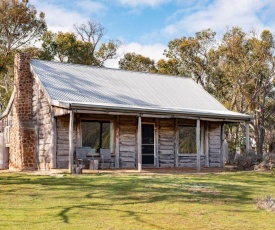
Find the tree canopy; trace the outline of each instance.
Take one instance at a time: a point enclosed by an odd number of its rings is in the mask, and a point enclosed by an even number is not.
[[[67,62],[77,64],[93,65],[98,66],[103,66],[104,62],[109,59],[116,58],[117,56],[117,50],[122,43],[118,40],[110,40],[106,43],[100,43],[102,38],[105,34],[105,30],[101,24],[92,21],[88,21],[87,24],[75,25],[74,24],[75,32],[67,32],[65,33],[61,32],[55,33],[48,31],[43,35],[42,39],[42,47],[39,51],[38,55],[40,59],[45,60],[56,60],[62,62]]]
[[[126,53],[123,58],[120,59],[119,63],[119,67],[122,69],[127,70],[131,70],[147,72],[156,72],[155,61],[149,58],[139,54],[133,53]]]
[[[28,0],[16,1],[12,0],[0,1],[0,103],[5,107],[11,94],[13,87],[13,61],[14,53],[27,47],[31,45],[34,40],[39,38],[42,33],[46,30],[46,25],[44,17],[44,13],[37,13],[35,7],[29,4]]]

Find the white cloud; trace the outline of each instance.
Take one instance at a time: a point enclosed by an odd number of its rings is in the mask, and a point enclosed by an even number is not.
[[[211,3],[212,4],[200,6],[201,8],[191,11],[187,13],[183,14],[181,19],[170,24],[165,27],[162,31],[163,36],[164,34],[172,36],[184,35],[183,32],[190,34],[192,34],[203,29],[210,28],[219,33],[225,31],[226,27],[238,26],[246,30],[254,28],[259,29],[263,29],[268,28],[259,16],[264,8],[268,7],[272,0],[263,0],[259,1],[255,0],[230,0],[232,1],[224,0],[216,0]]]
[[[165,3],[169,2],[171,0],[118,0],[119,3],[123,5],[126,5],[132,7],[145,6],[149,6],[154,7],[162,4]]]
[[[47,25],[49,30],[56,32],[61,31],[65,32],[73,30],[73,24],[79,24],[84,23],[93,15],[98,15],[106,12],[107,8],[103,3],[97,2],[89,0],[81,0],[66,2],[65,3],[61,1],[57,2],[53,0],[46,1],[34,0],[32,2],[35,6],[37,10],[45,13],[45,17]]]
[[[81,7],[81,9],[90,13],[102,13],[106,11],[107,9],[107,7],[103,4],[102,3],[88,0],[84,0],[80,1],[77,1],[76,5],[80,7]]]
[[[70,31],[73,29],[73,25],[77,23],[83,23],[88,20],[88,18],[76,12],[67,10],[61,6],[43,2],[38,0],[34,1],[33,1],[35,6],[38,11],[41,11],[45,13],[45,17],[48,28],[50,30],[54,32],[62,31],[65,32]]]
[[[126,44],[120,47],[118,51],[118,56],[120,56],[116,59],[109,60],[104,63],[105,66],[111,68],[117,68],[119,67],[118,62],[124,55],[126,53],[130,52],[134,52],[150,58],[155,60],[156,61],[165,57],[163,54],[164,51],[167,47],[159,43],[148,45],[144,45],[134,42],[132,43]]]

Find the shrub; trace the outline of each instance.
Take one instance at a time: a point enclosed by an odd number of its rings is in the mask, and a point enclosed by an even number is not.
[[[235,164],[237,168],[239,170],[251,170],[255,168],[253,167],[257,164],[258,160],[258,157],[254,152],[250,151],[250,152],[242,154],[236,154],[235,158],[233,162],[234,166]]]
[[[260,164],[255,166],[255,170],[270,170],[275,167],[275,153],[266,153],[264,156],[263,160]]]

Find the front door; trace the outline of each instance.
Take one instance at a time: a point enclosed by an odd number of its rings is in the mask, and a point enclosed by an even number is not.
[[[142,124],[142,164],[145,165],[154,165],[154,124]]]

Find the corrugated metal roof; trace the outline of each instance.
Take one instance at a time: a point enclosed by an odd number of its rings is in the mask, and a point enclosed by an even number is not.
[[[138,110],[139,108],[143,110],[147,109],[151,111],[164,111],[169,112],[192,111],[197,114],[210,112],[212,114],[218,114],[233,117],[237,116],[245,118],[249,118],[245,115],[229,111],[212,96],[190,78],[163,75],[106,68],[72,64],[37,60],[31,60],[32,70],[40,80],[46,90],[52,101],[77,104],[85,106],[118,107]]]

